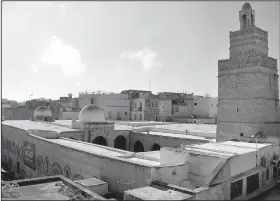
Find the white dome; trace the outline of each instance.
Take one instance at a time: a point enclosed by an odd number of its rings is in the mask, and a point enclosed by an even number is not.
[[[51,111],[48,107],[44,106],[39,106],[39,108],[38,106],[34,112],[34,117],[41,116],[46,117],[50,117],[52,116],[52,112]]]
[[[95,105],[87,105],[89,106],[85,106],[81,111],[79,115],[79,121],[82,122],[105,122],[104,111],[103,113],[102,109]]]

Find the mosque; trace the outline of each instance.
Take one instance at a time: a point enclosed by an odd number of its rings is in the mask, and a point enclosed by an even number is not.
[[[230,83],[220,86],[220,79],[227,80],[219,77],[219,122],[217,128],[213,125],[180,124],[164,122],[114,122],[105,120],[103,111],[95,105],[88,105],[81,110],[78,121],[54,120],[49,107],[38,107],[34,112],[34,117],[30,120],[2,120],[1,151],[2,163],[12,171],[18,173],[24,178],[61,175],[75,182],[87,183],[88,179],[109,186],[98,193],[105,197],[110,193],[114,192],[126,200],[136,199],[143,200],[169,199],[182,200],[210,199],[227,200],[250,199],[275,186],[280,174],[280,158],[279,141],[262,139],[249,141],[250,132],[261,131],[273,136],[272,129],[278,127],[272,123],[271,127],[262,127],[266,122],[260,122],[258,127],[253,126],[239,116],[238,130],[240,125],[248,124],[247,130],[242,130],[245,136],[237,135],[230,125],[231,123],[224,104],[232,105],[237,103],[225,100],[223,87],[228,88]],[[259,37],[258,33],[266,35],[251,25],[254,21],[254,12],[249,4],[244,4],[240,12],[241,16],[245,13],[245,18],[241,17],[241,31],[234,34],[238,37],[252,32],[252,37]],[[256,48],[256,54],[265,54],[266,48]],[[270,106],[274,101],[269,99],[263,107],[273,110]],[[268,68],[266,74],[275,75],[275,69]],[[240,69],[240,82],[246,80],[242,78],[244,72]],[[231,58],[239,58],[238,53],[232,53]],[[224,68],[219,61],[219,74]],[[278,89],[274,87],[271,93],[276,93]],[[277,138],[278,134],[276,129],[273,135]],[[251,51],[251,46],[244,48]],[[255,113],[247,114],[255,117]],[[232,35],[231,40],[237,40]],[[216,129],[218,130],[216,142]],[[228,140],[232,135],[236,136]]]

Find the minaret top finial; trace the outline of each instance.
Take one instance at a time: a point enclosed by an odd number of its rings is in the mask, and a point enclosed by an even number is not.
[[[250,4],[248,3],[244,3],[242,7],[242,10],[247,10],[252,9]]]

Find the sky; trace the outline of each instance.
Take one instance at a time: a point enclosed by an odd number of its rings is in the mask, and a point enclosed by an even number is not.
[[[184,92],[202,95],[208,93],[212,96],[217,96],[218,90],[218,60],[229,58],[229,32],[239,30],[239,12],[244,2],[240,1],[231,2],[227,1],[194,2],[182,1],[144,2],[139,1],[123,2],[100,2],[96,1],[72,2],[63,1],[59,2],[26,2],[4,1],[2,5],[2,97],[14,100],[26,100],[39,97],[56,98],[72,93],[75,97],[80,92],[85,91],[89,92],[96,91],[118,92],[129,89],[150,90],[154,93],[163,92]],[[269,49],[269,56],[276,58],[279,62],[279,17],[280,3],[276,1],[272,2],[261,2],[255,1],[250,3],[256,14],[256,25],[262,29],[268,31]]]

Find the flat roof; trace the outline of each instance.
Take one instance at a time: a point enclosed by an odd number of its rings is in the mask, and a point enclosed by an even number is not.
[[[176,130],[177,131],[181,131],[185,132],[187,130],[188,132],[195,133],[205,133],[209,134],[207,136],[215,138],[216,136],[216,131],[217,125],[215,124],[189,124],[186,123],[182,124],[176,124],[160,125],[148,126],[151,127],[160,128]]]
[[[151,151],[147,152],[139,152],[135,154],[137,155],[141,155],[145,157],[145,156],[148,157],[153,158],[157,160],[160,160],[160,151]]]
[[[105,182],[96,178],[92,177],[94,178],[91,178],[80,180],[75,181],[75,182],[80,184],[86,187],[96,186],[101,185],[107,184],[107,182]]]
[[[147,132],[140,132],[140,133],[148,135],[162,136],[176,138],[188,139],[199,140],[210,141],[204,137],[197,136],[188,134],[177,134],[173,133],[161,132],[153,131],[149,131],[149,135]]]
[[[73,200],[73,196],[77,195],[76,191],[83,192],[83,196],[78,198],[80,200],[86,199],[85,195],[95,200],[105,200],[104,198],[93,192],[85,188],[66,178],[61,175],[57,176],[52,176],[40,177],[28,179],[16,180],[12,181],[2,182],[2,199],[5,200]],[[13,188],[9,187],[13,183]]]
[[[65,127],[58,126],[47,122],[46,123],[42,122],[26,120],[6,120],[1,122],[3,123],[1,124],[8,126],[21,129],[26,131],[31,130],[35,130],[52,131],[57,133],[68,132],[81,132],[78,130]]]
[[[47,140],[57,144],[58,144],[73,148],[78,150],[94,154],[107,157],[112,157],[118,160],[124,160],[133,163],[137,163],[142,165],[151,166],[159,166],[160,162],[155,161],[147,159],[139,158],[133,156],[134,152],[131,152],[118,149],[110,147],[107,147],[90,143],[88,143],[64,138],[62,139],[49,139]]]
[[[227,141],[225,142],[216,142],[201,144],[197,144],[189,145],[185,146],[185,149],[197,151],[200,151],[206,153],[213,153],[221,155],[225,155],[229,156],[240,155],[252,152],[254,152],[258,149],[269,146],[271,146],[271,144],[263,144],[258,143],[256,147],[256,143],[240,142],[231,141]]]
[[[192,195],[184,193],[183,193],[169,189],[167,190],[161,190],[150,186],[146,186],[146,187],[139,188],[131,190],[125,191],[126,193],[142,200],[184,200],[188,199],[192,197]]]

